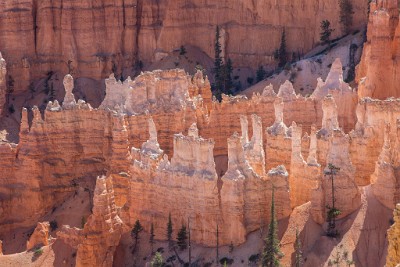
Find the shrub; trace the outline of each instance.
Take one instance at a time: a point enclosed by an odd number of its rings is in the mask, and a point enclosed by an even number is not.
[[[36,250],[35,248],[34,255],[36,257],[38,257],[42,255],[43,253],[43,248],[37,248]]]
[[[235,260],[226,257],[222,257],[224,258],[220,259],[220,264],[224,265],[222,264],[232,265],[234,261]]]
[[[288,71],[291,70],[291,65],[289,62],[285,64],[284,69]]]
[[[265,79],[265,78],[267,74],[263,67],[264,66],[260,66],[257,71],[256,73],[257,81],[258,82],[259,82]]]
[[[8,109],[9,113],[12,114],[15,112],[15,109],[13,104],[11,104]]]
[[[260,258],[260,254],[258,253],[259,254],[254,254],[249,257],[248,261],[254,263],[258,262]]]
[[[185,55],[187,52],[184,46],[182,45],[180,48],[180,55]]]
[[[81,229],[83,229],[86,223],[86,218],[83,216],[82,215],[81,222]]]
[[[51,231],[55,231],[58,227],[58,224],[56,220],[52,220],[51,222],[50,220],[50,227]]]
[[[151,266],[154,267],[162,267],[164,265],[162,255],[158,252],[157,251],[152,261],[151,262]]]

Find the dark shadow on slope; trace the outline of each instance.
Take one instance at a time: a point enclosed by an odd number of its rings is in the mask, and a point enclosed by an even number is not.
[[[367,196],[367,209],[365,217],[364,224],[360,229],[361,233],[355,250],[353,253],[353,259],[355,262],[356,266],[367,267],[375,267],[384,266],[387,252],[387,231],[390,226],[390,220],[392,217],[392,211],[384,206],[377,200],[373,194],[370,185],[364,188]]]

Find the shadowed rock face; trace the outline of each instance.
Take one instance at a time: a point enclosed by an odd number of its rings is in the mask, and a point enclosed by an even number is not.
[[[6,81],[7,75],[6,62],[2,56],[1,52],[0,55],[0,114],[1,116],[6,100],[6,89],[7,91]]]
[[[43,77],[50,71],[73,74],[75,78],[85,77],[98,80],[106,78],[113,71],[126,77],[134,73],[133,67],[141,62],[148,63],[154,61],[157,54],[168,53],[182,45],[192,45],[198,47],[212,57],[215,34],[215,25],[220,25],[222,34],[221,41],[224,55],[231,58],[238,66],[250,67],[254,70],[261,65],[274,64],[273,53],[279,46],[282,29],[286,29],[287,42],[290,52],[307,53],[319,40],[320,22],[325,19],[329,19],[336,30],[335,37],[340,35],[338,16],[339,6],[336,0],[322,1],[254,1],[244,0],[209,2],[201,0],[148,1],[136,0],[67,1],[33,0],[24,1],[12,0],[0,4],[0,16],[2,20],[0,31],[0,48],[10,65],[9,73],[16,81],[17,92],[27,91],[30,81]],[[354,18],[354,28],[360,28],[366,24],[367,1],[353,0],[355,13]],[[270,42],[251,36],[269,36]]]

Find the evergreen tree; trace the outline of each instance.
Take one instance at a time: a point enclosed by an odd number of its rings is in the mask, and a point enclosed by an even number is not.
[[[186,48],[182,45],[180,48],[180,55],[185,55],[187,53]]]
[[[160,252],[156,252],[156,253],[152,261],[151,262],[151,266],[154,267],[162,267],[164,265],[162,256]]]
[[[11,75],[8,75],[7,81],[6,84],[6,99],[7,105],[10,101],[10,97],[11,95],[14,91],[14,85],[15,81]]]
[[[232,61],[229,57],[225,65],[223,65],[223,76],[224,84],[223,88],[222,93],[227,94],[227,95],[232,94],[232,90],[233,84],[232,76],[233,70]]]
[[[152,254],[153,252],[153,247],[155,242],[154,237],[155,237],[154,230],[154,225],[155,224],[151,223],[150,235],[149,242],[151,246]]]
[[[303,263],[302,245],[301,242],[298,231],[297,227],[296,230],[296,238],[294,246],[295,246],[295,267],[300,267]]]
[[[351,27],[353,23],[353,13],[354,15],[353,6],[350,0],[339,0],[339,5],[340,9],[339,20],[342,26],[343,31],[346,35],[347,34],[350,32]]]
[[[183,225],[182,226],[178,233],[177,238],[177,244],[180,249],[183,250],[187,248],[187,232],[186,227],[187,226]]]
[[[54,101],[56,98],[55,94],[56,94],[53,83],[50,84],[49,95],[49,99],[50,101]]]
[[[171,246],[172,240],[173,226],[171,217],[171,213],[169,213],[169,215],[167,227],[167,239],[169,243],[170,248]]]
[[[336,229],[336,219],[341,213],[341,211],[335,207],[336,198],[335,197],[335,188],[334,183],[335,177],[340,168],[330,163],[328,165],[328,171],[325,171],[325,175],[326,175],[331,179],[332,199],[332,206],[327,206],[326,208],[328,209],[327,214],[327,220],[328,224],[327,235],[331,237],[337,237],[339,234],[337,230]]]
[[[320,40],[323,44],[328,43],[330,46],[330,39],[331,35],[334,30],[334,29],[331,28],[331,24],[329,20],[324,20],[321,22],[320,29],[321,27]]]
[[[217,99],[221,100],[221,94],[223,83],[223,61],[221,55],[222,51],[220,41],[220,29],[218,25],[216,28],[216,32],[214,50],[215,54],[214,65],[213,73],[214,71],[214,80],[213,93],[217,98]]]
[[[279,62],[278,66],[280,67],[284,67],[286,65],[287,61],[287,54],[286,39],[286,35],[285,28],[282,33],[280,46],[278,52],[278,56]]]
[[[274,187],[272,191],[271,213],[271,217],[269,226],[267,236],[265,240],[263,255],[262,262],[262,266],[267,267],[275,267],[280,266],[280,262],[279,259],[282,255],[281,251],[280,250],[278,236],[277,238],[278,225],[275,214],[274,191]]]
[[[139,239],[139,235],[142,230],[143,232],[143,228],[139,220],[136,220],[136,221],[132,230],[131,231],[131,236],[135,243],[134,242],[134,246],[132,251],[133,253],[136,249],[137,244]]]
[[[259,82],[265,79],[266,75],[266,71],[265,71],[263,66],[260,66],[257,71],[256,74],[256,78],[258,83]]]

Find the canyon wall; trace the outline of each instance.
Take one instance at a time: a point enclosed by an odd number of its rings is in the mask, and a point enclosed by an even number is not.
[[[339,6],[337,0],[315,1],[250,1],[244,0],[211,2],[202,0],[185,1],[181,0],[154,1],[130,0],[72,1],[28,0],[30,1],[13,0],[0,3],[0,48],[9,65],[9,74],[15,81],[15,90],[17,94],[28,90],[30,82],[47,76],[50,71],[59,72],[63,75],[70,73],[78,80],[83,77],[98,80],[106,78],[112,71],[125,77],[132,75],[141,64],[153,62],[158,55],[168,53],[182,45],[194,45],[211,57],[214,55],[215,26],[220,25],[224,33],[222,40],[223,54],[231,58],[237,67],[249,67],[254,70],[260,65],[274,64],[273,53],[279,46],[282,32],[285,28],[289,52],[304,54],[319,42],[320,24],[322,20],[328,19],[336,30],[333,37],[341,36],[339,21]],[[366,25],[367,2],[362,0],[352,0],[355,12],[353,20],[353,29],[360,29]],[[269,43],[265,41],[255,36],[269,36]]]

